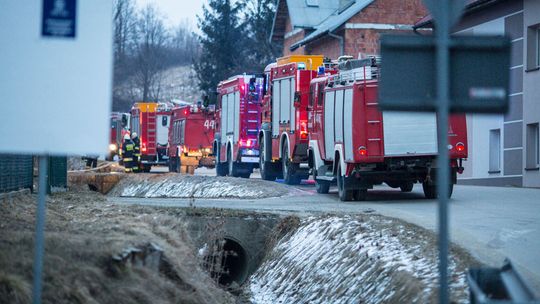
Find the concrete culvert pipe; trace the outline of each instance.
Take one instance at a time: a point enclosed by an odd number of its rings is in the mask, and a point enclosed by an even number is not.
[[[237,241],[230,238],[224,238],[222,243],[221,252],[216,252],[206,256],[206,266],[210,270],[212,277],[217,278],[218,283],[224,287],[228,287],[234,283],[241,285],[245,282],[248,276],[248,264],[249,260],[248,255],[244,247]],[[216,263],[220,265],[219,270],[216,270]]]

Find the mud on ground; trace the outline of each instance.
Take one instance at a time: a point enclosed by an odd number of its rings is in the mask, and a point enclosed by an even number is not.
[[[52,195],[47,202],[47,209],[43,297],[43,303],[234,303],[234,298],[217,286],[199,266],[194,247],[186,232],[182,215],[177,209],[173,210],[133,206],[127,207],[107,204],[104,196],[91,192],[68,192]],[[31,303],[31,292],[35,218],[35,195],[25,195],[0,200],[0,303]],[[152,242],[162,248],[167,268],[152,269],[145,266],[115,264],[111,257],[123,252],[127,247],[140,248]]]

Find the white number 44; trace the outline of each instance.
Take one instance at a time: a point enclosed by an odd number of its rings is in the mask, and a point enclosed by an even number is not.
[[[215,127],[215,125],[214,120],[206,120],[204,124],[204,125],[207,129],[211,129],[209,128],[214,129]]]

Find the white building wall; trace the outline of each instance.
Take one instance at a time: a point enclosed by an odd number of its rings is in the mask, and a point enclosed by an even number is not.
[[[504,131],[504,116],[501,114],[467,114],[468,132],[468,136],[469,156],[468,160],[464,162],[465,172],[459,179],[468,179],[491,178],[501,177],[504,173],[502,164]],[[500,128],[501,136],[501,150],[499,154],[501,155],[501,173],[488,173],[489,169],[489,144],[490,130]],[[465,34],[482,35],[504,35],[505,31],[504,24],[504,17],[503,17],[460,31]]]

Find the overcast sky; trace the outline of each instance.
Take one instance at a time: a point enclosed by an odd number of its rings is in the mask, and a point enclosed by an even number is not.
[[[137,6],[142,7],[149,3],[154,3],[165,16],[167,19],[167,25],[174,26],[178,25],[182,20],[187,20],[195,31],[197,27],[197,20],[196,16],[202,14],[202,9],[203,3],[206,4],[208,0],[136,0]]]

